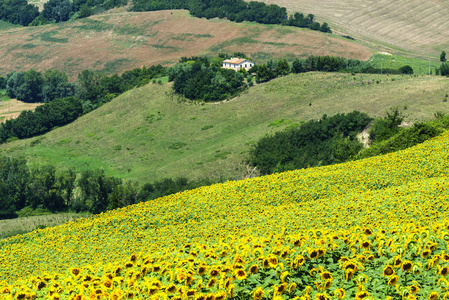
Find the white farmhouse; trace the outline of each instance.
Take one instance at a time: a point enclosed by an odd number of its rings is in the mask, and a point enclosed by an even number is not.
[[[236,57],[238,58],[233,58],[225,60],[223,62],[222,68],[232,69],[236,71],[240,69],[240,68],[244,68],[247,72],[253,65],[254,67],[254,62],[248,61],[250,60],[243,59]]]

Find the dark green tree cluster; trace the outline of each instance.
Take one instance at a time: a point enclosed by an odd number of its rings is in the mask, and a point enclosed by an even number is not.
[[[319,30],[325,32],[332,32],[327,23],[320,24],[314,20],[314,15],[310,14],[306,17],[301,13],[297,13],[289,17],[285,7],[281,7],[275,4],[266,4],[262,2],[254,1],[246,2],[242,0],[189,0],[185,1],[177,0],[136,0],[132,9],[135,11],[147,11],[171,9],[188,9],[191,15],[201,18],[227,18],[228,20],[237,22],[248,21],[266,24],[279,24],[307,28],[314,30]]]
[[[181,95],[190,100],[217,101],[229,98],[239,93],[245,87],[244,82],[244,75],[229,69],[222,69],[220,63],[214,64],[210,64],[208,59],[203,57],[193,57],[191,58],[182,58],[178,64],[168,70],[169,81],[174,81],[173,88],[174,92]]]
[[[39,11],[37,7],[29,3],[25,0],[7,0],[0,2],[0,19],[7,22],[14,24],[20,24],[18,25],[26,26],[32,22],[35,18],[39,16]]]
[[[16,72],[8,74],[6,80],[6,91],[9,97],[18,99],[19,100],[30,103],[41,102],[47,103],[57,98],[61,98],[73,96],[75,93],[75,84],[68,82],[67,74],[56,70],[48,70],[43,74],[32,69],[28,71]]]
[[[369,124],[372,119],[366,114],[355,111],[347,114],[340,114],[330,117],[324,116],[318,121],[312,120],[303,124],[299,127],[291,128],[273,135],[265,137],[258,141],[250,154],[249,163],[259,169],[262,174],[270,174],[276,172],[331,164],[345,161],[359,152],[363,145],[357,140],[356,135],[360,132]]]
[[[36,165],[29,167],[24,158],[10,158],[0,155],[0,219],[12,218],[16,217],[18,212],[24,209],[52,212],[62,212],[69,211],[98,213],[153,199],[189,189],[212,184],[210,180],[191,181],[185,178],[167,179],[141,185],[134,181],[125,181],[105,174],[104,169],[87,170],[77,174],[74,169],[57,170],[53,165]]]
[[[56,99],[49,103],[37,107],[34,112],[32,111],[22,111],[20,115],[16,119],[8,120],[4,123],[0,125],[0,143],[4,143],[14,138],[23,139],[40,135],[50,131],[54,128],[66,125],[74,121],[83,114],[83,110],[81,102],[78,98],[72,97],[68,97],[61,99]]]
[[[112,8],[122,6],[127,4],[127,0],[74,0],[73,2],[69,0],[50,0],[44,4],[43,10],[39,13],[38,7],[28,3],[26,0],[7,0],[0,3],[0,19],[15,24],[19,24],[23,26],[36,26],[51,23],[57,23],[67,21],[74,18],[82,18],[87,17],[93,14],[97,11],[107,10]]]
[[[442,76],[449,76],[449,63],[443,62],[440,67],[436,72],[440,74]]]

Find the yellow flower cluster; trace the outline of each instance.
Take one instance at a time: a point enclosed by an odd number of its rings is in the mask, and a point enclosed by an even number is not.
[[[180,193],[80,220],[18,236],[0,240],[0,299],[203,299],[207,300],[248,299],[449,299],[449,178],[449,132],[410,149],[383,156],[338,165],[300,170],[251,179],[214,185]]]

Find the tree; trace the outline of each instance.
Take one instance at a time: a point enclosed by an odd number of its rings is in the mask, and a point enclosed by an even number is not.
[[[307,72],[307,68],[304,60],[295,59],[292,64],[292,68],[291,69],[292,73],[302,73]]]
[[[48,20],[54,20],[56,23],[65,21],[69,20],[70,17],[73,10],[72,2],[69,0],[50,0],[44,4],[44,8],[41,13],[43,17],[44,17]]]
[[[446,55],[445,51],[441,51],[443,52],[440,54],[440,61],[442,62],[446,62]]]
[[[400,67],[399,69],[402,75],[403,74],[413,74],[413,68],[411,66],[407,65]]]
[[[290,67],[286,59],[280,59],[277,64],[276,67],[277,74],[281,76],[286,75],[290,72]]]

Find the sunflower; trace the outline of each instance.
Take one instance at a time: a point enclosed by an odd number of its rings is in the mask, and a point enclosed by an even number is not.
[[[260,268],[256,265],[252,265],[249,269],[249,273],[251,274],[255,274],[258,273],[259,269]]]
[[[193,297],[196,293],[197,291],[194,289],[189,289],[186,293],[186,295],[188,298]]]
[[[352,269],[346,269],[345,272],[346,277],[346,281],[348,281],[352,278],[356,271]]]
[[[254,300],[258,300],[262,299],[264,295],[264,291],[261,287],[257,287],[254,291],[253,294],[253,298]]]
[[[369,297],[369,293],[366,291],[361,291],[356,294],[356,298],[354,299],[363,299]]]
[[[343,269],[346,271],[351,270],[355,273],[357,270],[358,272],[358,265],[351,261],[348,261],[343,264]]]
[[[205,295],[200,293],[201,294],[197,294],[195,297],[195,300],[205,300],[206,298],[206,296]]]
[[[320,275],[320,276],[322,280],[333,280],[332,273],[331,273],[327,271],[323,272]]]
[[[426,258],[430,256],[431,254],[431,250],[427,249],[426,249],[422,251],[421,256],[421,257],[425,259]]]
[[[81,270],[78,268],[72,268],[70,269],[69,270],[70,274],[75,275],[73,276],[78,276],[80,274]]]
[[[398,256],[396,256],[394,260],[393,265],[395,268],[399,268],[402,264],[402,259]]]
[[[171,300],[183,300],[182,297],[183,296],[178,296],[180,295],[176,296],[175,296],[170,299]]]
[[[363,230],[364,234],[369,236],[373,234],[373,231],[369,228],[364,228]]]
[[[177,281],[182,284],[183,280],[184,282],[187,276],[187,274],[182,271],[183,272],[179,272],[176,276]]]
[[[271,254],[268,257],[268,259],[270,267],[275,268],[278,264],[278,259],[275,255]]]
[[[177,288],[175,284],[174,283],[170,283],[166,288],[167,289],[165,289],[167,293],[171,294],[176,292],[177,290]]]
[[[388,281],[388,285],[392,285],[393,286],[397,284],[399,280],[399,277],[397,275],[393,275],[392,277],[391,275]]]
[[[293,293],[297,286],[298,285],[294,282],[290,284],[288,288],[288,293],[291,294]]]
[[[231,284],[228,289],[228,293],[230,298],[233,298],[235,295],[235,284]]]
[[[287,288],[287,284],[285,283],[283,283],[279,285],[275,285],[274,288],[274,293],[275,295],[279,295],[283,294],[286,290]]]
[[[27,294],[23,292],[19,292],[16,294],[16,298],[14,298],[18,300],[22,300],[26,299],[27,295]]]
[[[201,276],[203,276],[207,271],[207,266],[205,265],[200,265],[197,269],[197,274]]]
[[[192,274],[187,274],[186,279],[186,283],[187,285],[191,285],[194,280],[194,276],[193,278]]]
[[[441,267],[438,273],[438,274],[442,276],[446,276],[449,272],[449,268],[446,266],[442,267]]]
[[[220,272],[220,269],[216,267],[212,267],[209,272],[209,274],[212,278],[213,277],[219,276]]]
[[[360,248],[369,250],[371,247],[371,242],[369,241],[364,241],[360,243]]]
[[[383,276],[387,277],[388,276],[394,275],[395,273],[395,272],[392,266],[388,265],[383,269]]]
[[[242,269],[237,269],[234,271],[234,275],[237,280],[243,280],[247,278],[247,273]]]
[[[209,288],[213,287],[217,282],[217,279],[215,278],[211,278],[208,283],[207,286]]]
[[[270,262],[268,258],[264,258],[262,264],[263,268],[270,268]]]
[[[317,293],[315,297],[316,300],[330,300],[330,299],[326,293]]]
[[[326,280],[323,285],[323,290],[325,290],[330,288],[332,284],[332,280]]]
[[[410,272],[412,270],[413,266],[412,262],[408,260],[405,260],[402,264],[402,270],[405,272]]]
[[[312,249],[314,250],[310,251],[309,255],[310,259],[313,259],[318,258],[319,254],[318,250],[316,249]]]
[[[417,294],[419,291],[419,287],[417,285],[414,285],[410,286],[410,293],[413,294]]]
[[[294,267],[298,268],[302,266],[305,262],[305,260],[304,256],[300,255],[296,257],[294,261]]]
[[[215,296],[215,300],[225,300],[227,295],[226,296],[226,292],[222,291],[220,292],[218,292]]]
[[[430,300],[436,300],[439,296],[437,292],[433,291],[434,292],[431,292],[428,298]]]
[[[344,299],[346,295],[344,290],[341,288],[339,288],[335,290],[334,293],[335,297],[339,299]]]

